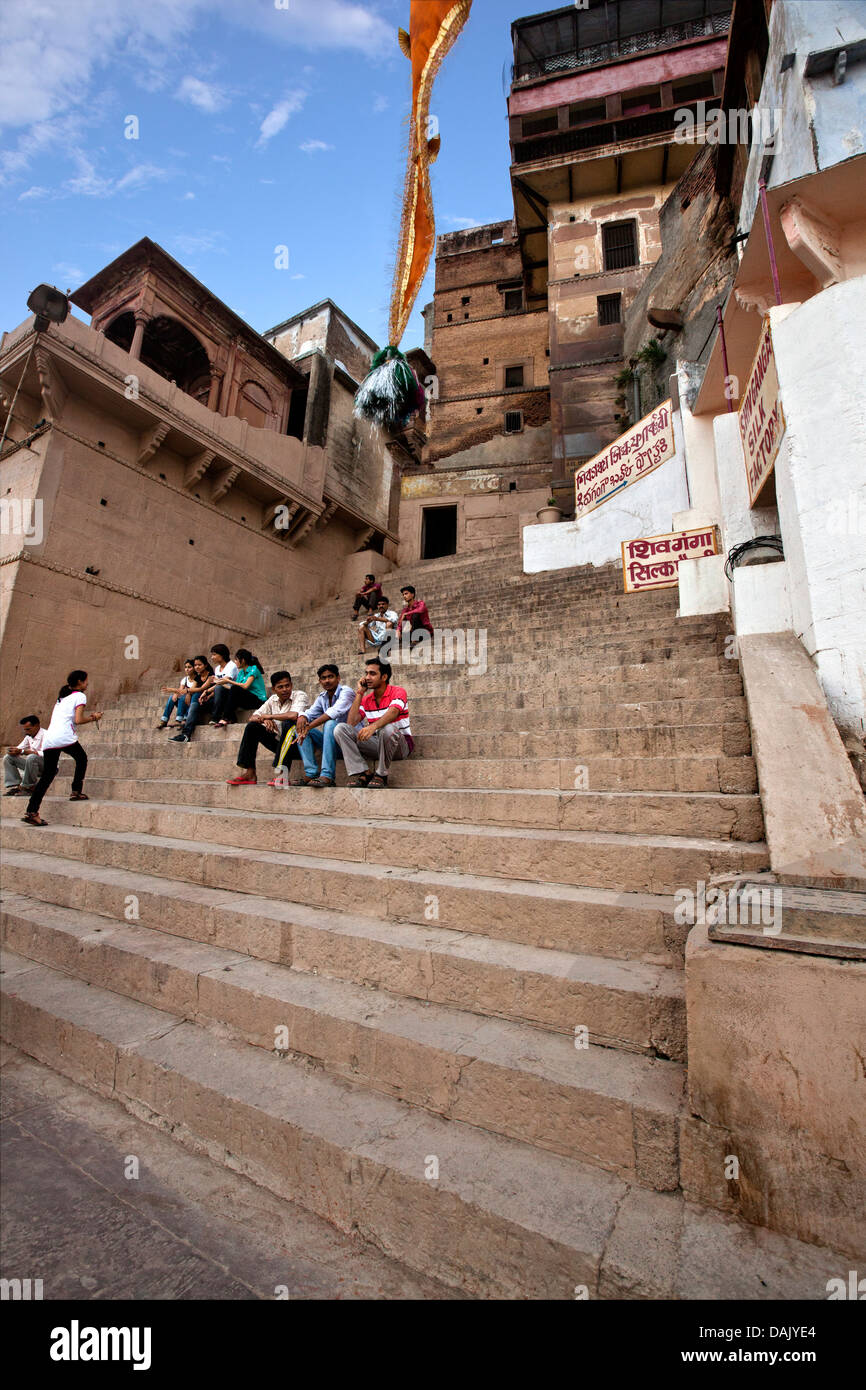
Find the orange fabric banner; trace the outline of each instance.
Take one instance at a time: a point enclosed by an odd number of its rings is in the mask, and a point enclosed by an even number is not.
[[[434,78],[444,57],[453,45],[469,15],[472,0],[411,0],[409,36],[401,32],[400,44],[412,63],[412,102],[407,173],[400,233],[389,318],[389,342],[395,346],[399,345],[432,254],[435,236],[435,226],[429,168],[439,151],[439,137],[428,130],[430,101]]]

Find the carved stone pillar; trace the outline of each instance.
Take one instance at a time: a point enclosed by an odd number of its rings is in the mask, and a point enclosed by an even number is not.
[[[135,328],[133,337],[129,352],[130,356],[135,360],[139,360],[141,351],[144,330],[149,320],[150,316],[145,310],[138,309],[134,311],[135,323]]]
[[[224,372],[220,369],[216,368],[212,368],[211,373],[211,380],[207,406],[212,411],[217,411]]]

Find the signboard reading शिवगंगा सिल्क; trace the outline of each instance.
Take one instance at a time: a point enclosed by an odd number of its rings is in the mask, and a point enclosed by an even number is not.
[[[695,559],[718,553],[716,527],[710,526],[693,530],[643,538],[621,543],[623,571],[624,593],[630,593],[638,590],[671,587],[678,583],[678,564],[681,559]]]
[[[765,317],[757,350],[748,379],[738,415],[738,419],[746,470],[750,501],[750,506],[754,506],[772,471],[786,425],[781,405],[769,317]]]
[[[612,496],[650,473],[674,454],[671,400],[667,399],[594,457],[575,470],[575,519],[592,511]]]

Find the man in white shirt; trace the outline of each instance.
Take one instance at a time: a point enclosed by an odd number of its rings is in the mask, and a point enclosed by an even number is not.
[[[365,654],[368,646],[378,649],[395,627],[398,617],[397,612],[389,608],[389,600],[383,596],[378,601],[374,612],[359,624],[359,654]]]
[[[228,779],[228,785],[257,785],[256,759],[259,746],[263,745],[274,754],[274,764],[276,768],[281,747],[286,734],[308,707],[309,701],[305,692],[293,689],[291,674],[284,670],[272,673],[271,682],[274,693],[257,709],[252,713],[244,729],[238,756],[236,775]],[[297,745],[293,744],[286,755],[284,765],[300,757]],[[288,778],[275,778],[271,785],[288,785]]]
[[[24,736],[18,746],[10,748],[4,759],[4,787],[6,796],[31,793],[42,774],[44,763],[42,753],[45,731],[37,714],[23,717],[19,722],[24,730]]]

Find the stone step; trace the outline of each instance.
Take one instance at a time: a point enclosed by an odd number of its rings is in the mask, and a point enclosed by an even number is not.
[[[763,820],[760,799],[757,795],[725,795],[721,793],[548,791],[524,791],[520,796],[487,789],[402,789],[394,786],[385,798],[357,788],[303,789],[303,801],[298,805],[304,814],[323,817],[362,814],[366,818],[438,819],[480,825],[532,826],[576,830],[707,836],[714,838],[757,841],[763,838]],[[225,781],[125,778],[108,779],[88,775],[87,788],[93,800],[161,803],[172,806],[225,807],[273,811],[276,791],[267,786],[266,764],[262,761],[258,786],[230,787]]]
[[[581,700],[579,704],[568,706],[549,703],[552,697],[561,698],[565,693],[551,682],[526,692],[502,688],[492,689],[484,684],[484,677],[480,676],[474,680],[470,691],[481,707],[490,704],[495,711],[507,712],[514,698],[512,709],[535,710],[556,710],[565,724],[574,724],[582,728],[633,728],[653,726],[696,726],[747,722],[748,714],[746,702],[743,696],[707,699],[617,701],[598,698]],[[437,726],[435,716],[444,698],[465,703],[466,697],[416,691],[413,683],[411,711],[428,716],[429,733],[435,733]],[[142,728],[142,715],[124,712],[106,716],[100,723],[99,735],[112,730],[124,734],[135,732],[157,732],[156,728]],[[475,711],[471,708],[467,713],[467,724],[474,727]],[[565,734],[559,733],[557,743]]]
[[[619,920],[634,919],[628,934],[655,930],[676,960],[676,969],[651,963],[625,964],[560,949],[530,946],[424,921],[422,925],[365,914],[356,907],[332,908],[202,885],[90,862],[83,873],[79,862],[56,855],[9,849],[4,859],[4,891],[123,922],[134,912],[143,927],[176,936],[397,995],[521,1023],[574,1038],[575,1027],[586,1027],[591,1043],[649,1055],[682,1056],[676,1000],[682,990],[681,959],[686,930],[664,915],[666,903],[640,895],[622,895],[618,905],[603,891],[581,897],[603,915],[618,906]],[[643,995],[650,995],[646,1026],[638,1044],[631,1040],[635,1025],[625,1024]]]
[[[594,678],[570,676],[567,682],[573,707],[576,699],[581,709],[605,708],[609,706],[650,705],[661,701],[673,704],[698,698],[703,701],[739,698],[743,694],[741,678],[737,672],[704,674],[697,682],[692,677],[648,676],[642,679],[611,681],[608,689],[600,691]],[[155,721],[160,716],[167,697],[155,686],[152,691],[119,696],[116,704],[106,712],[100,728],[105,728],[117,714]],[[561,689],[562,679],[549,674],[549,668],[544,668],[538,678],[515,688],[512,676],[513,663],[509,663],[501,678],[492,667],[486,673],[496,675],[495,685],[509,692],[509,703],[518,694],[531,695],[540,681],[544,694]],[[428,682],[437,693],[447,686],[448,672],[427,674],[423,668],[413,668],[411,679],[413,696],[422,682]],[[310,686],[308,693],[312,698],[316,688],[303,671],[294,677],[299,688]],[[468,690],[473,691],[480,676],[467,674]],[[176,679],[176,674],[165,677],[167,685]]]
[[[574,757],[525,760],[457,759],[415,757],[392,765],[390,790],[410,787],[534,790],[633,790],[752,793],[758,789],[753,757],[693,752],[677,756],[608,756],[601,754],[582,754],[578,763]],[[234,767],[240,740],[236,731],[209,739],[196,737],[190,744],[138,745],[123,758],[91,750],[89,756],[93,775],[106,778],[176,778],[186,772],[197,779],[226,780]],[[345,784],[343,763],[337,762],[337,784]],[[268,765],[263,758],[260,767],[262,774]],[[65,779],[71,775],[61,762]],[[216,744],[222,738],[218,757]]]
[[[195,842],[57,825],[38,831],[43,852],[76,861],[252,895],[380,917],[390,922],[426,924],[540,949],[565,951],[582,957],[593,1004],[593,1032],[597,1041],[681,1059],[684,1050],[681,972],[671,965],[681,934],[673,924],[673,901],[669,896],[560,885],[545,885],[442,871],[413,870],[332,859]],[[8,848],[33,853],[33,827],[8,827]]]
[[[3,940],[10,950],[33,961],[200,1024],[217,1026],[230,1036],[270,1052],[291,1053],[315,1060],[331,1073],[426,1110],[572,1158],[577,1158],[659,1191],[678,1188],[678,1122],[683,1103],[684,1069],[676,1063],[598,1047],[575,1047],[574,1039],[436,1004],[398,998],[377,990],[256,960],[238,952],[192,942],[131,924],[113,924],[96,915],[11,895],[3,898]]]
[[[476,1297],[573,1299],[579,1285],[592,1297],[740,1297],[820,1296],[839,1261],[832,1253],[749,1228],[719,1214],[697,1211],[674,1193],[650,1192],[599,1169],[406,1106],[310,1067],[216,1035],[201,1026],[9,954],[4,974],[4,1033],[11,1044],[211,1155],[276,1193],[320,1214],[340,1229],[371,1239],[395,1257]]]
[[[561,758],[579,759],[590,754],[630,757],[710,755],[744,756],[752,752],[749,725],[744,719],[678,723],[629,722],[626,715],[622,723],[596,726],[577,720],[562,730],[558,711],[542,711],[537,724],[534,710],[513,711],[505,729],[491,718],[473,732],[446,731],[449,721],[417,710],[415,699],[410,706],[415,740],[413,759],[474,759],[503,762],[518,759],[548,759],[552,753]],[[130,720],[120,726],[105,728],[88,740],[89,756],[171,757],[174,729],[143,728],[140,721]],[[225,748],[233,759],[243,732],[241,724],[222,729],[206,725],[195,730],[193,746],[207,749],[210,756]],[[427,711],[432,701],[421,705]]]
[[[246,809],[240,803],[221,809],[127,802],[53,800],[50,825],[170,839],[256,851],[276,851],[358,865],[381,866],[382,870],[436,871],[506,880],[512,886],[523,884],[601,888],[664,895],[711,880],[715,874],[748,874],[761,871],[769,863],[765,844],[689,837],[472,825],[449,821],[414,820],[408,833],[402,819],[366,818],[359,810],[347,817],[307,814],[305,806],[317,793],[311,788],[283,794],[282,803],[266,812]]]

